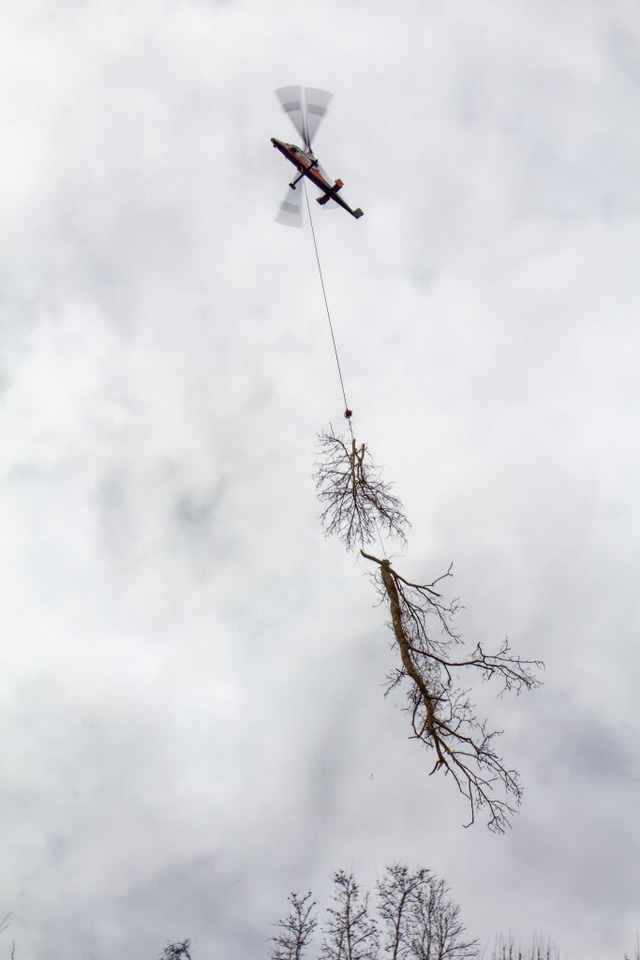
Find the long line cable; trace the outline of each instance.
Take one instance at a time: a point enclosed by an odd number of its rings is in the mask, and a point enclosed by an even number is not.
[[[303,184],[306,204],[308,212],[319,275],[331,338],[345,406],[345,414],[348,420],[350,433],[353,439],[353,430],[351,420],[351,412],[348,404],[340,360],[328,302],[319,253],[307,190],[306,182],[303,178]],[[387,554],[378,523],[376,521],[375,525],[378,538],[385,559]]]
[[[348,404],[340,360],[328,302],[316,237],[311,212],[307,189],[305,180],[303,178],[303,184],[305,197],[309,218],[320,280],[326,311],[327,318],[341,387],[345,406],[345,412],[351,429],[349,404]]]

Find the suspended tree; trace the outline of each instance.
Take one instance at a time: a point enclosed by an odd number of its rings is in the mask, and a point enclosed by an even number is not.
[[[456,656],[454,651],[462,642],[453,625],[453,618],[459,607],[457,599],[447,603],[435,587],[440,581],[451,576],[451,569],[430,584],[419,584],[407,580],[394,569],[388,559],[381,559],[361,550],[362,556],[379,566],[379,576],[374,578],[380,596],[387,603],[391,617],[390,625],[400,654],[400,664],[388,678],[387,693],[399,686],[406,685],[413,736],[435,753],[436,758],[432,773],[441,770],[452,776],[459,790],[468,800],[470,811],[469,825],[474,822],[478,808],[486,808],[489,829],[503,833],[523,795],[518,774],[506,766],[496,750],[495,741],[500,731],[490,731],[486,722],[479,719],[460,678],[473,673],[485,680],[497,679],[501,685],[500,694],[509,691],[519,692],[541,685],[535,671],[543,666],[539,661],[526,661],[513,654],[506,639],[495,653],[486,652],[480,643],[469,653]],[[503,791],[505,798],[495,795],[496,788]]]
[[[388,559],[375,556],[362,549],[378,537],[387,536],[405,542],[408,523],[401,500],[392,493],[390,485],[382,480],[380,468],[374,464],[364,444],[338,436],[332,430],[319,436],[322,461],[316,465],[315,479],[318,497],[323,507],[321,518],[327,536],[337,536],[349,551],[359,546],[361,555],[379,567],[373,579],[381,599],[389,607],[391,631],[401,660],[388,679],[387,693],[399,686],[406,686],[412,735],[436,754],[432,773],[441,770],[450,775],[469,804],[471,825],[479,808],[486,808],[489,829],[503,833],[522,798],[522,789],[517,772],[506,765],[495,748],[499,731],[492,730],[477,715],[464,679],[479,675],[483,680],[498,679],[501,693],[535,688],[541,684],[536,671],[543,666],[539,661],[526,661],[513,654],[507,640],[494,652],[487,652],[480,643],[470,652],[457,654],[462,642],[453,622],[460,602],[445,600],[435,585],[451,577],[451,569],[431,583],[415,583],[398,574]]]

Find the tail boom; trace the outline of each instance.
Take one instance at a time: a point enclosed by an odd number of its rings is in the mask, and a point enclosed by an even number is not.
[[[343,184],[342,180],[337,179],[332,187],[328,189],[323,188],[325,191],[322,196],[316,198],[319,205],[324,205],[332,199],[355,218],[358,219],[363,216],[363,211],[359,208],[353,209],[344,201],[342,197],[338,196],[338,191],[342,188]]]

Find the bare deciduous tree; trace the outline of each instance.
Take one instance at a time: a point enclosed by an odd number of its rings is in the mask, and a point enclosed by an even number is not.
[[[270,939],[275,944],[271,952],[272,960],[301,960],[304,954],[305,949],[317,925],[315,914],[316,903],[312,900],[310,891],[305,897],[300,897],[292,891],[288,898],[292,908],[290,912],[286,918],[273,925],[282,931]]]
[[[560,960],[560,954],[558,949],[549,943],[544,944],[542,940],[534,937],[531,947],[524,948],[520,945],[516,945],[513,935],[506,938],[501,937],[493,951],[492,960]]]
[[[190,947],[190,940],[188,939],[179,943],[172,943],[168,942],[166,947],[161,955],[160,960],[187,960],[191,960]]]
[[[394,865],[387,868],[377,887],[376,909],[370,909],[369,894],[362,895],[353,875],[339,870],[334,876],[335,891],[334,906],[328,909],[318,956],[322,960],[377,960],[381,953],[391,960],[475,960],[478,954],[477,941],[469,939],[461,919],[459,907],[452,901],[447,884],[424,867],[412,872],[404,865]],[[302,899],[292,894],[289,899],[299,905],[288,918],[276,925],[290,930],[292,920],[304,916],[312,894]],[[295,942],[295,935],[287,943]]]
[[[437,755],[432,774],[441,768],[453,777],[459,790],[469,800],[470,824],[474,822],[478,808],[487,808],[489,829],[503,833],[522,798],[522,789],[516,771],[507,768],[495,748],[495,740],[501,731],[488,732],[486,721],[479,720],[466,690],[458,685],[458,677],[469,669],[486,681],[497,677],[502,683],[501,693],[535,688],[541,684],[534,672],[544,666],[538,661],[527,661],[513,655],[506,639],[496,653],[487,653],[480,644],[468,655],[456,659],[451,649],[462,642],[451,623],[460,604],[455,600],[448,604],[434,588],[440,580],[451,576],[451,568],[441,577],[429,584],[418,584],[407,580],[395,571],[388,559],[380,559],[361,550],[362,556],[379,565],[379,577],[374,578],[381,596],[388,604],[391,616],[391,625],[400,653],[401,665],[389,678],[388,692],[407,680],[409,684],[407,709],[411,716],[413,735]],[[496,785],[504,791],[505,799],[495,795]]]
[[[320,952],[321,960],[374,960],[378,951],[378,938],[376,921],[370,915],[368,893],[363,897],[352,874],[347,874],[343,871],[338,871],[334,876],[336,891],[334,898],[336,906],[328,909],[328,920],[325,927],[325,933]]]
[[[379,914],[385,925],[387,936],[384,948],[392,960],[472,960],[478,955],[478,941],[468,939],[464,925],[460,917],[460,908],[451,900],[447,883],[425,868],[420,868],[412,872],[405,865],[395,865],[387,868],[383,879],[378,882]]]
[[[358,446],[353,436],[349,441],[337,436],[332,432],[320,434],[318,438],[323,459],[317,466],[314,475],[318,497],[324,508],[321,519],[327,536],[336,535],[349,550],[372,543],[379,531],[405,541],[408,524],[401,501],[391,493],[391,485],[382,481],[380,468],[374,464],[365,444]]]

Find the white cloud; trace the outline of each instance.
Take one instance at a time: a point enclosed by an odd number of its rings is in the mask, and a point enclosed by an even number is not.
[[[423,863],[449,879],[472,933],[490,945],[499,931],[546,933],[568,954],[619,960],[633,948],[637,923],[636,713],[637,635],[637,267],[638,205],[637,58],[640,24],[632,3],[452,4],[326,4],[321,17],[291,2],[95,3],[24,4],[7,14],[2,46],[2,404],[0,585],[2,596],[1,723],[5,734],[2,915],[10,909],[18,954],[35,958],[157,956],[166,940],[192,936],[196,956],[258,957],[291,888],[326,890],[332,870],[352,866],[366,884],[394,859]],[[399,569],[429,579],[455,560],[455,589],[467,606],[461,621],[470,642],[510,637],[517,650],[547,660],[546,689],[516,701],[477,697],[504,730],[503,754],[524,773],[526,802],[508,838],[461,830],[465,808],[408,735],[400,697],[381,697],[393,654],[363,566],[321,537],[311,478],[316,432],[341,421],[342,403],[308,231],[287,231],[272,224],[288,175],[268,138],[290,134],[271,89],[298,81],[334,90],[331,115],[317,138],[318,154],[366,216],[357,223],[337,213],[314,219],[357,437],[366,441],[405,503],[414,528]]]

